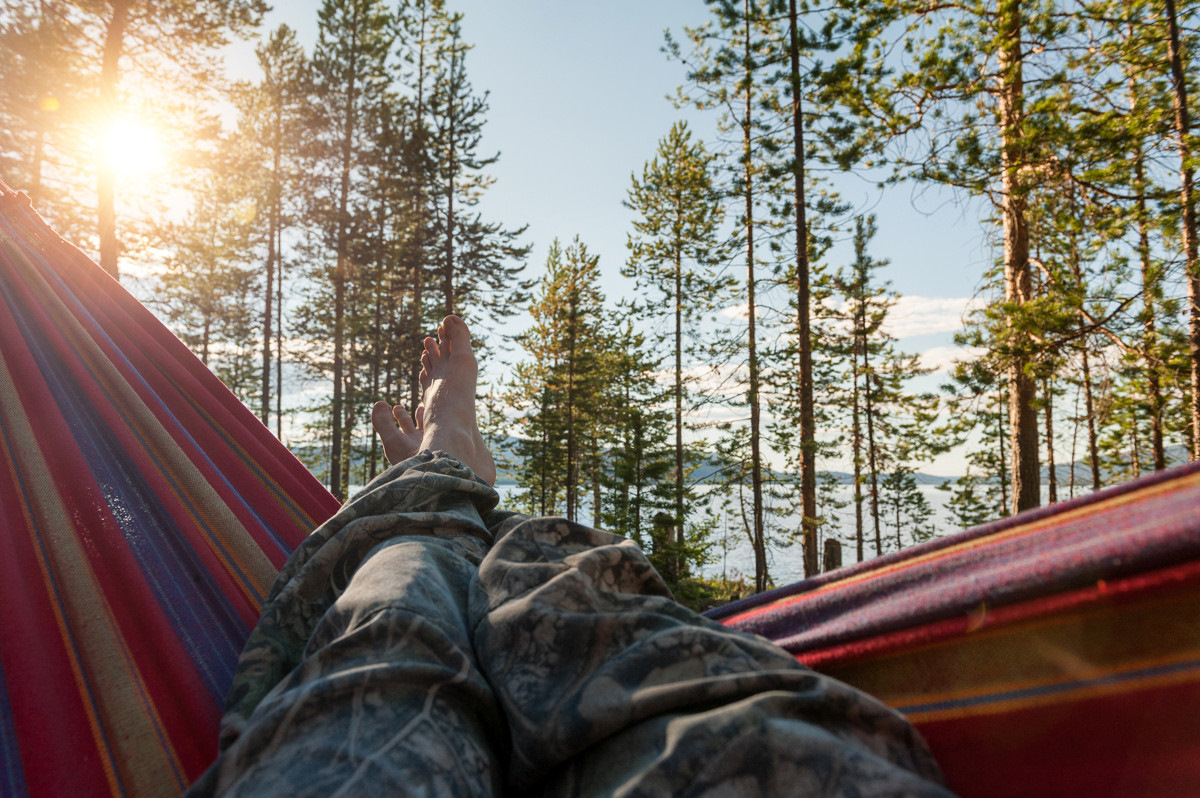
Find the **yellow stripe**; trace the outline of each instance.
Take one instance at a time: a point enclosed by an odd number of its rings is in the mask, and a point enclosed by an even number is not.
[[[106,395],[126,426],[138,434],[146,450],[171,477],[165,480],[171,493],[190,516],[196,529],[210,532],[204,536],[210,549],[240,588],[250,605],[258,611],[277,574],[277,569],[208,481],[125,379],[39,272],[28,276],[48,313],[60,322],[59,326]]]
[[[113,794],[120,792],[115,769],[119,770],[130,795],[155,795],[180,790],[186,786],[175,774],[184,772],[132,658],[78,536],[76,522],[63,505],[53,477],[20,402],[7,364],[0,358],[0,408],[15,444],[16,462],[11,465],[21,474],[31,496],[37,525],[44,531],[44,543],[50,560],[38,553],[43,575],[76,680]],[[55,575],[63,605],[55,601],[49,575]],[[73,634],[81,659],[74,655],[69,634]],[[98,708],[98,715],[88,698],[89,688]],[[106,749],[102,728],[109,743]]]
[[[1131,679],[1112,684],[1094,685],[1042,695],[1006,700],[999,700],[966,707],[910,713],[906,715],[910,721],[917,724],[929,722],[1001,714],[1042,706],[1076,703],[1095,698],[1126,693],[1142,692],[1151,689],[1192,682],[1200,682],[1200,669],[1191,669],[1171,673]]]
[[[1107,602],[1067,614],[1042,616],[966,636],[820,670],[869,692],[892,706],[916,706],[982,697],[1173,665],[1200,659],[1200,606],[1196,588],[1186,588],[1117,604]],[[1063,700],[1060,695],[1019,699],[1022,704]],[[975,707],[941,711],[964,713],[989,711]],[[991,706],[1007,706],[1013,703],[998,699]],[[1086,695],[1083,687],[1069,694]],[[1142,689],[1133,687],[1104,689]]]

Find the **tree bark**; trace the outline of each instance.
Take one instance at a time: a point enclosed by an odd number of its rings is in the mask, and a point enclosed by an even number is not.
[[[280,178],[282,139],[282,94],[273,98],[275,103],[272,133],[272,168],[268,228],[268,248],[265,270],[265,296],[262,335],[261,418],[264,425],[269,425],[271,390],[271,340],[273,332],[272,306],[277,252],[276,247],[281,220],[280,205],[282,191]]]
[[[1005,297],[1009,305],[1022,306],[1033,297],[1029,251],[1026,179],[1022,173],[1027,153],[1024,131],[1022,52],[1021,46],[1022,20],[1021,0],[1001,0],[997,9],[1000,34],[998,104],[1001,141],[1002,190],[1001,211],[1003,220]],[[1008,323],[1012,351],[1008,366],[1010,431],[1012,458],[1012,511],[1016,513],[1040,506],[1039,450],[1034,381],[1027,371],[1030,339],[1027,331],[1010,317]]]
[[[1163,411],[1164,403],[1161,386],[1161,361],[1158,353],[1156,324],[1158,276],[1152,262],[1148,228],[1148,215],[1146,198],[1145,155],[1139,141],[1134,155],[1137,202],[1138,250],[1142,281],[1143,309],[1142,363],[1151,415],[1151,445],[1154,468],[1158,472],[1166,467],[1163,427]],[[1132,75],[1127,82],[1130,99],[1130,111],[1136,111],[1138,104],[1137,84]]]
[[[675,491],[676,543],[682,546],[685,518],[684,495],[684,453],[682,432],[683,396],[682,371],[682,357],[683,291],[681,242],[676,242],[675,251],[675,359],[674,399],[675,427]],[[672,557],[672,566],[678,573],[679,557]]]
[[[856,546],[857,562],[864,562],[864,531],[862,481],[862,434],[860,414],[859,368],[857,348],[860,337],[859,318],[856,311],[854,326],[854,343],[852,355],[852,436]]]
[[[1082,384],[1084,395],[1088,437],[1089,462],[1092,478],[1092,491],[1100,490],[1101,480],[1097,433],[1087,344],[1086,335],[1083,339],[1084,343],[1081,349],[1081,360]]]
[[[106,26],[99,91],[102,126],[101,139],[110,135],[108,128],[116,122],[119,109],[117,90],[119,78],[119,62],[123,52],[123,46],[132,0],[110,0],[112,14]],[[102,154],[98,164],[97,191],[98,231],[101,267],[115,279],[119,276],[118,260],[119,254],[119,245],[116,228],[115,179],[113,164]]]
[[[454,136],[455,132],[455,99],[452,92],[447,102],[448,127],[447,136],[447,153],[448,167],[446,191],[447,197],[445,260],[443,279],[443,310],[446,315],[454,313],[453,275],[454,271],[454,198],[457,166]],[[453,41],[451,50],[450,85],[454,86],[457,55],[456,42]]]
[[[875,414],[872,400],[873,390],[871,383],[872,376],[869,364],[869,351],[865,335],[865,320],[863,326],[863,337],[860,344],[863,358],[864,394],[863,394],[866,418],[868,471],[870,482],[871,513],[874,529],[876,556],[882,556],[882,540],[879,507],[878,468],[878,456],[874,433],[875,427]],[[860,295],[860,307],[865,315],[865,297]]]
[[[1180,159],[1182,234],[1189,313],[1189,350],[1191,366],[1191,400],[1192,460],[1200,459],[1200,259],[1197,252],[1197,230],[1193,191],[1193,171],[1189,164],[1190,156],[1188,140],[1190,129],[1187,89],[1180,44],[1175,4],[1174,0],[1165,0],[1168,29],[1168,55],[1171,73],[1176,140]]]
[[[1047,378],[1043,381],[1044,405],[1044,417],[1046,432],[1046,446],[1048,477],[1048,504],[1057,504],[1057,478],[1054,453],[1053,410],[1052,392],[1050,388],[1050,383]]]
[[[763,485],[760,444],[760,393],[757,352],[753,204],[752,137],[752,93],[751,24],[749,0],[744,0],[745,29],[744,62],[746,89],[743,135],[745,222],[747,245],[748,358],[749,378],[748,402],[750,411],[751,474],[753,501],[753,528],[752,532],[755,554],[756,592],[763,592],[767,586],[763,497]]]
[[[817,500],[815,458],[815,416],[813,403],[812,344],[810,313],[810,270],[807,238],[803,115],[799,61],[799,43],[796,0],[789,0],[789,52],[791,76],[793,138],[793,167],[796,249],[797,342],[799,366],[801,460],[801,485],[804,567],[806,578],[819,572],[817,545]]]
[[[331,403],[331,418],[332,430],[330,472],[330,490],[338,500],[345,500],[343,460],[345,396],[344,392],[345,370],[345,306],[346,284],[350,265],[349,240],[349,196],[357,118],[357,61],[356,57],[357,31],[355,26],[350,45],[351,58],[347,72],[349,76],[341,142],[341,168],[338,207],[336,249],[336,263],[333,278],[334,293],[333,324],[334,329],[333,392]]]

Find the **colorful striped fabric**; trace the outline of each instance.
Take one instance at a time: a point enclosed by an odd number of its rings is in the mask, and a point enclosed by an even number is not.
[[[811,666],[864,689],[904,712],[922,731],[942,765],[950,786],[964,796],[1180,796],[1200,793],[1200,464],[1193,464],[1055,506],[997,522],[722,607],[709,614],[725,624],[771,638]]]
[[[280,565],[308,531],[335,511],[338,503],[233,395],[156,319],[82,253],[55,235],[29,207],[28,200],[0,183],[0,796],[178,795],[215,757],[219,715],[238,655]]]

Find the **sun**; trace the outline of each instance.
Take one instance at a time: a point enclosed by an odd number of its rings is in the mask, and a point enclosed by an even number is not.
[[[101,139],[101,158],[117,175],[127,177],[139,177],[148,175],[162,166],[165,160],[161,143],[157,134],[153,127],[130,119],[119,119],[108,126]]]

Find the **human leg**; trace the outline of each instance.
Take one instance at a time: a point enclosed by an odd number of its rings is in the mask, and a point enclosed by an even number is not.
[[[461,320],[443,326],[442,348],[427,347],[422,378],[426,385],[425,406],[416,423],[405,414],[374,414],[390,459],[407,458],[374,481],[299,547],[282,571],[240,660],[223,720],[220,758],[191,790],[191,795],[377,795],[381,794],[492,795],[501,786],[506,727],[474,657],[467,614],[468,585],[491,540],[487,525],[506,516],[493,512],[497,494],[464,463],[486,472],[493,465],[474,424],[474,362]]]
[[[698,616],[674,602],[644,555],[629,541],[559,519],[536,519],[521,524],[497,541],[481,565],[471,596],[475,650],[509,724],[512,749],[508,787],[523,794],[574,795],[944,795],[936,764],[915,731],[900,715],[858,691],[800,666],[790,655],[763,639],[735,632]]]

